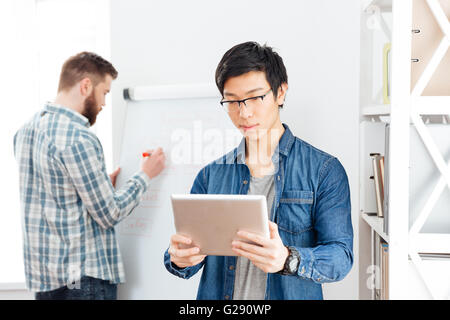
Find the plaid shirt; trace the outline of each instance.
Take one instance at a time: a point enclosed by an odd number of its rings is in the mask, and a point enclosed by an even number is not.
[[[102,147],[97,137],[89,129],[88,119],[76,112],[61,106],[47,104],[43,110],[37,114],[17,132],[14,138],[14,153],[19,166],[21,210],[24,241],[24,259],[27,287],[33,291],[48,291],[76,283],[79,278],[84,275],[117,283],[124,282],[124,269],[114,229],[115,225],[129,214],[138,204],[150,181],[147,175],[141,171],[136,174],[119,190],[115,191],[106,170]]]

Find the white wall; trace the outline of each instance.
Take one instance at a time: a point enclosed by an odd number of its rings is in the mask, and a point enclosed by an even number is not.
[[[25,289],[10,289],[6,290],[2,288],[0,288],[0,300],[34,300],[34,293]]]
[[[111,58],[119,73],[119,77],[113,84],[112,98],[113,104],[113,137],[114,163],[118,164],[126,108],[126,104],[122,97],[122,88],[139,85],[181,84],[213,82],[215,69],[222,55],[235,44],[252,40],[275,47],[284,60],[289,75],[289,90],[281,121],[288,123],[295,134],[313,145],[338,157],[346,169],[350,181],[353,225],[355,233],[354,244],[355,261],[352,271],[342,282],[324,285],[325,299],[358,299],[358,263],[357,258],[358,246],[358,145],[359,49],[359,17],[360,3],[356,0],[337,1],[333,0],[280,0],[276,1],[262,0],[254,1],[232,0],[225,1],[197,0],[185,1],[111,0]]]
[[[0,200],[2,204],[2,215],[0,215],[0,255],[2,259],[0,266],[0,300],[9,297],[28,299],[33,295],[24,288],[25,276],[23,258],[21,221],[20,217],[19,184],[17,165],[13,153],[13,136],[23,123],[31,118],[33,114],[42,108],[45,101],[53,100],[57,89],[60,69],[63,63],[69,56],[84,50],[93,51],[109,59],[109,33],[110,29],[108,0],[67,0],[63,1],[57,0],[38,1],[34,0],[1,0],[0,5],[0,30],[9,30],[2,34],[2,41],[7,44],[8,50],[0,50],[0,68],[2,75],[0,86],[2,93],[2,104],[8,107],[8,116],[0,118],[0,149],[5,150],[2,154],[0,172],[3,181],[9,181],[0,185]],[[106,109],[93,129],[100,137],[107,159],[107,165],[112,164],[111,128],[111,109]]]

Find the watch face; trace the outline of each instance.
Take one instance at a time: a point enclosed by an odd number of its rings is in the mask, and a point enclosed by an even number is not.
[[[297,257],[293,257],[289,263],[289,269],[291,272],[295,272],[297,270],[298,264],[299,261]]]

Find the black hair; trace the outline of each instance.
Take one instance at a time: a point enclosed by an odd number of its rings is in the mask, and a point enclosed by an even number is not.
[[[229,78],[238,76],[253,71],[264,71],[266,78],[271,87],[275,100],[278,94],[278,90],[282,84],[288,82],[287,72],[282,59],[273,49],[265,44],[262,46],[256,42],[246,42],[234,46],[225,53],[218,65],[216,70],[215,77],[216,84],[222,96],[223,96],[224,84]],[[283,108],[283,105],[278,106]]]

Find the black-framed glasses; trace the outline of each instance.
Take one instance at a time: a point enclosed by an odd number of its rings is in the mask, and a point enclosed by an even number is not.
[[[241,102],[246,108],[251,107],[258,107],[262,106],[263,102],[263,99],[270,93],[272,89],[269,89],[264,95],[256,96],[240,100],[223,100],[219,102],[222,106],[228,113],[237,112],[239,111],[241,107]]]

